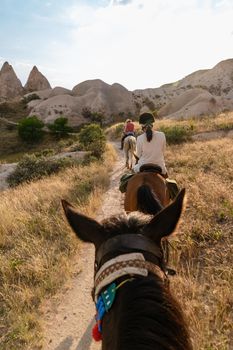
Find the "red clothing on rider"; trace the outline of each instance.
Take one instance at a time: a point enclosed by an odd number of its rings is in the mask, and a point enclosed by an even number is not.
[[[130,121],[131,122],[127,122],[125,125],[124,129],[124,133],[132,132],[133,134],[134,130],[134,124]]]

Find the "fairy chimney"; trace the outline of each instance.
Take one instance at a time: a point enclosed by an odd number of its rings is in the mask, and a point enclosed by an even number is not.
[[[23,94],[23,89],[22,85],[20,81],[17,77],[15,72],[12,66],[7,62],[5,62],[2,67],[0,71],[0,102],[20,96]]]
[[[25,86],[24,87],[27,93],[28,92],[37,91],[41,90],[50,89],[51,87],[46,77],[38,70],[36,66],[34,66],[30,73],[27,81]]]

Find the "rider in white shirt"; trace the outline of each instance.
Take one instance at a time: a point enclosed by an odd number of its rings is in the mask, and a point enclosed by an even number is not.
[[[156,131],[151,128],[153,128],[154,116],[150,113],[142,113],[139,118],[139,122],[142,126],[143,134],[137,137],[137,155],[139,159],[137,164],[133,167],[135,172],[139,172],[141,166],[150,163],[155,164],[160,166],[162,170],[162,175],[167,178],[167,170],[165,165],[164,154],[166,147],[166,138],[163,132]]]

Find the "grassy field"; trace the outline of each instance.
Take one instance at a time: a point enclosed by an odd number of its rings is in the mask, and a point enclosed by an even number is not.
[[[18,162],[26,154],[30,154],[38,152],[43,152],[43,150],[53,150],[54,153],[60,152],[64,147],[70,143],[75,142],[76,136],[75,136],[61,140],[57,140],[49,134],[45,134],[42,143],[28,144],[21,141],[18,136],[17,130],[9,130],[0,128],[0,163],[5,163]]]
[[[109,182],[109,171],[115,159],[115,153],[110,145],[105,156],[107,160],[84,167],[76,167],[70,168],[59,174],[27,185],[19,186],[15,189],[9,190],[1,194],[0,210],[1,214],[0,231],[0,350],[18,350],[27,348],[29,343],[32,348],[39,348],[40,338],[39,307],[42,301],[56,292],[72,272],[71,260],[78,248],[77,239],[72,236],[63,215],[60,202],[61,197],[77,205],[81,210],[92,217],[101,204],[101,196],[108,186]]]
[[[177,277],[171,279],[171,287],[182,304],[187,316],[193,340],[194,350],[233,350],[233,296],[232,292],[233,282],[233,139],[227,137],[214,140],[198,141],[194,142],[190,136],[187,143],[177,131],[183,128],[188,131],[187,136],[207,132],[222,130],[233,130],[233,112],[216,117],[207,117],[200,119],[191,119],[186,121],[164,120],[156,120],[155,128],[165,131],[166,135],[172,141],[167,148],[165,157],[170,178],[176,179],[180,187],[185,187],[187,191],[187,207],[179,230],[180,234],[174,240],[172,254],[172,264],[178,271]],[[114,138],[120,138],[123,123],[108,128],[108,136]],[[136,122],[136,129],[140,131],[140,127]],[[181,143],[177,142],[179,135]],[[170,134],[166,133],[166,127]]]
[[[191,141],[168,145],[166,152],[166,160],[170,178],[175,178],[180,186],[187,189],[187,207],[182,219],[178,234],[173,241],[172,258],[171,265],[177,269],[177,276],[171,279],[171,288],[181,302],[188,319],[195,350],[233,350],[233,335],[232,331],[233,317],[233,300],[232,296],[233,274],[233,139],[225,137],[221,139],[195,142]],[[25,349],[25,344],[40,344],[38,313],[39,305],[44,298],[55,293],[67,277],[71,274],[70,263],[78,244],[69,233],[61,211],[60,198],[65,198],[75,204],[82,205],[82,210],[92,216],[100,204],[101,193],[108,187],[108,168],[105,164],[90,166],[89,170],[77,168],[68,169],[61,174],[7,192],[1,195],[0,210],[1,214],[0,231],[0,350]],[[200,120],[178,121],[165,120],[157,121],[156,126],[174,128],[183,127],[194,133],[220,130],[230,130],[233,126],[233,113],[205,119]],[[108,129],[108,137],[113,138],[121,137],[122,123]],[[112,152],[108,152],[107,157],[113,162],[114,157]]]
[[[179,136],[184,138],[180,141],[185,141],[195,134],[214,131],[223,130],[227,131],[233,129],[233,113],[231,112],[214,117],[212,116],[208,116],[200,118],[192,118],[188,120],[182,120],[180,121],[168,119],[157,119],[154,124],[154,127],[158,130],[165,131],[167,139],[168,143],[171,139],[171,143],[178,143],[177,140],[179,141]],[[106,131],[107,134],[110,139],[119,139],[121,135],[123,128],[123,123],[118,123],[108,128]],[[136,135],[137,134],[141,133],[141,127],[138,122],[135,122]]]
[[[229,350],[233,348],[233,335],[232,331],[233,317],[233,296],[232,292],[233,280],[233,162],[233,140],[229,138],[225,138],[217,140],[189,143],[168,147],[166,156],[170,177],[176,179],[180,186],[187,188],[188,204],[180,228],[179,242],[174,243],[173,260],[178,270],[178,276],[172,280],[172,288],[183,303],[189,322],[195,350]]]

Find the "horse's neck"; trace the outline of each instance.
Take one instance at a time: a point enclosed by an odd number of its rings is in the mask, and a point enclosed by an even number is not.
[[[103,325],[103,337],[102,350],[153,350],[166,350],[170,349],[183,350],[191,350],[191,346],[188,339],[188,335],[181,311],[167,289],[162,283],[151,278],[147,282],[144,277],[144,280],[129,282],[117,292],[115,303],[110,311],[105,315]]]

